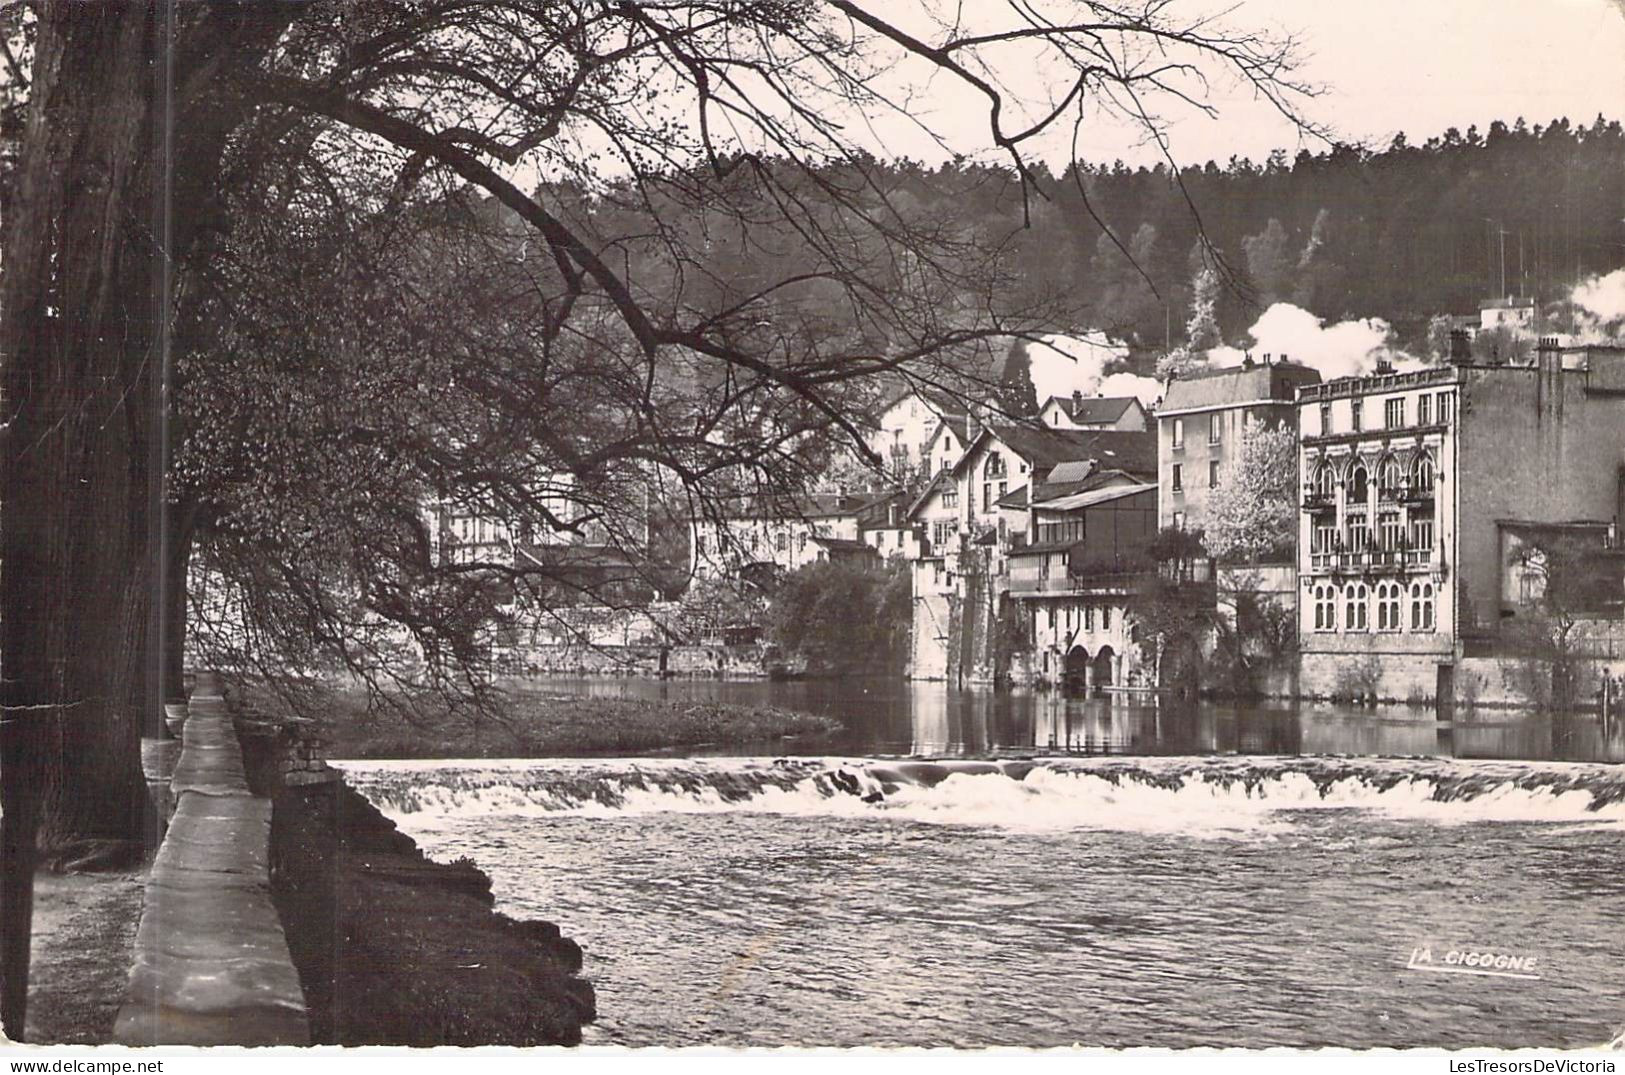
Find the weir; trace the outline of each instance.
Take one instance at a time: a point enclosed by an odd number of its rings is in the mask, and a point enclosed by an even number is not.
[[[272,801],[251,795],[245,775],[241,748],[216,676],[200,673],[183,729],[180,756],[169,785],[175,808],[147,881],[127,995],[115,1023],[114,1040],[123,1045],[306,1045],[311,1041],[304,996],[271,895],[268,869]]]
[[[1462,762],[1415,758],[1100,758],[1033,757],[996,760],[849,759],[547,760],[344,763],[348,781],[389,816],[587,816],[744,811],[1057,831],[1079,828],[1219,835],[1279,826],[1291,811],[1333,808],[1372,811],[1397,820],[1428,822],[1514,821],[1625,825],[1625,774],[1616,766],[1581,763]]]

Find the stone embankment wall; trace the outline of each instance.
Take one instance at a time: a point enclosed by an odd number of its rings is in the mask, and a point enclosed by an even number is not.
[[[494,911],[490,879],[466,859],[447,864],[429,861],[416,845],[327,765],[318,724],[229,713],[218,682],[205,674],[194,693],[171,783],[165,779],[174,747],[155,742],[146,760],[158,824],[174,809],[148,884],[129,991],[115,1027],[116,1041],[129,1045],[552,1045],[577,1043],[596,1010],[593,986],[580,977],[582,950],[550,922],[513,920]]]
[[[1424,656],[1303,654],[1297,694],[1302,698],[1398,702],[1421,706],[1434,706],[1438,689],[1438,659]],[[1548,664],[1515,656],[1462,658],[1453,662],[1453,702],[1462,707],[1521,709],[1538,708],[1545,702],[1542,687],[1549,687],[1551,672]],[[1600,705],[1603,679],[1612,680],[1612,700],[1616,702],[1625,694],[1625,660],[1580,659],[1576,663],[1576,701],[1583,709]]]
[[[173,812],[148,879],[127,996],[115,1024],[115,1041],[127,1045],[303,1045],[311,1040],[304,995],[270,891],[269,862],[272,802],[250,793],[240,745],[215,678],[200,675],[170,786]]]

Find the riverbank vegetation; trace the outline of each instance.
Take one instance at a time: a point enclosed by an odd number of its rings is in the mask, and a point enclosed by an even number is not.
[[[804,660],[807,671],[816,674],[902,673],[907,656],[912,610],[912,592],[908,564],[899,560],[876,566],[859,566],[827,562],[812,563],[788,575],[775,590],[767,612],[771,636],[784,652]]]
[[[320,713],[332,756],[339,758],[431,758],[609,756],[759,747],[770,752],[785,739],[814,739],[829,735],[841,726],[832,718],[778,708],[697,701],[670,702],[641,699],[576,697],[527,684],[500,684],[491,695],[496,704],[460,708],[413,699],[380,700],[361,688],[325,688],[314,707],[308,697],[300,700],[301,710]],[[286,707],[286,700],[261,685],[245,691],[247,709],[279,715]]]

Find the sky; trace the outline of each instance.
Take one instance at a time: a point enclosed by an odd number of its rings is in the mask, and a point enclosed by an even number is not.
[[[1309,116],[1344,140],[1384,147],[1401,130],[1416,145],[1454,125],[1460,130],[1524,116],[1532,126],[1562,116],[1588,124],[1598,113],[1625,119],[1625,0],[1243,0],[1237,3],[1175,0],[1175,12],[1214,16],[1233,26],[1260,27],[1293,33],[1302,40],[1301,78],[1324,86],[1322,95],[1302,104]],[[1233,82],[1213,81],[1207,98],[1219,111],[1211,120],[1186,108],[1168,112],[1171,154],[1179,164],[1223,163],[1233,154],[1262,161],[1272,149],[1323,149]],[[915,112],[959,149],[986,145],[986,108],[974,92],[957,89],[940,77],[914,98]],[[1155,163],[1160,153],[1129,126],[1099,117],[1087,124],[1076,151],[1080,159],[1099,162]],[[882,132],[891,153],[933,161],[945,154],[923,136],[901,123]],[[1031,66],[1005,82],[1008,88],[1032,100],[1040,99],[1056,73]],[[1066,133],[1042,144],[1038,151],[1054,167],[1072,159],[1070,124]],[[881,0],[872,10],[904,18],[913,0]],[[1004,6],[1001,0],[979,0],[991,21]]]

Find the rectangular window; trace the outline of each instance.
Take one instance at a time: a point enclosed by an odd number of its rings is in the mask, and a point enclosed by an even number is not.
[[[1222,437],[1222,416],[1216,413],[1209,416],[1209,436],[1208,440],[1209,444],[1220,444]]]
[[[1399,547],[1402,528],[1399,512],[1383,512],[1379,517],[1379,532],[1380,548],[1386,551],[1393,551]]]
[[[1109,630],[1111,626],[1111,609],[1109,605],[1102,608],[1102,630]]]
[[[993,505],[993,500],[992,487],[991,483],[984,483],[982,487],[982,510],[983,514],[991,512]]]
[[[1172,464],[1171,486],[1172,490],[1177,492],[1182,490],[1182,464]]]
[[[957,485],[950,485],[943,489],[942,498],[942,506],[945,508],[957,508],[958,502],[958,489]]]
[[[1094,631],[1094,610],[1093,606],[1087,606],[1083,611],[1084,630]]]
[[[1335,545],[1336,526],[1331,524],[1317,524],[1314,529],[1312,551],[1318,553],[1324,553],[1332,551]]]
[[[1445,391],[1437,394],[1438,423],[1445,424],[1451,422],[1453,407],[1453,396]]]
[[[1362,552],[1367,550],[1369,546],[1370,533],[1365,516],[1361,515],[1350,515],[1347,521],[1347,536],[1346,547],[1349,552]]]
[[[1351,431],[1358,432],[1363,430],[1363,399],[1359,398],[1352,398],[1350,402],[1351,424]]]
[[[1220,464],[1217,460],[1209,461],[1209,488],[1215,487],[1219,484]]]
[[[1432,396],[1428,394],[1422,394],[1417,399],[1417,424],[1423,426],[1430,425],[1432,421]]]
[[[1177,530],[1183,530],[1185,527],[1185,512],[1174,512],[1172,515],[1172,527]]]
[[[1324,402],[1319,405],[1320,423],[1320,431],[1321,435],[1329,435],[1333,432],[1332,405],[1330,402]]]
[[[1392,429],[1402,428],[1405,424],[1405,401],[1403,397],[1385,400],[1385,424],[1387,428]]]
[[[1053,633],[1056,627],[1055,609],[1052,604],[1048,609],[1048,628]]]
[[[1184,441],[1184,422],[1183,418],[1176,418],[1173,420],[1172,435],[1172,446],[1177,449],[1183,447]]]
[[[1434,527],[1432,518],[1411,520],[1411,528],[1410,545],[1412,549],[1430,554],[1433,548],[1434,540]]]

